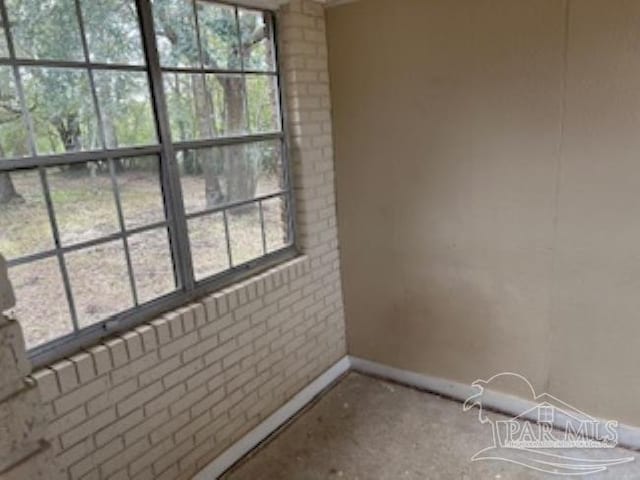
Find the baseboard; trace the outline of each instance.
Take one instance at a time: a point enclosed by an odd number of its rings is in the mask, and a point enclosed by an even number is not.
[[[440,395],[462,402],[477,391],[470,385],[404,370],[356,357],[350,356],[349,360],[352,370],[365,374],[387,379],[408,386]],[[494,411],[515,416],[535,406],[535,402],[495,391],[485,390],[483,398],[483,406]],[[626,425],[618,424],[618,445],[633,450],[640,450],[640,428]],[[560,418],[554,426],[561,429],[566,429],[567,425]],[[528,420],[536,421],[535,417]]]
[[[319,394],[328,387],[350,369],[349,358],[345,356],[306,387],[273,414],[219,456],[195,476],[192,480],[215,480],[230,468],[307,405]]]
[[[214,480],[218,478],[307,405],[319,394],[349,370],[393,381],[397,383],[450,398],[462,402],[477,391],[471,385],[400,369],[352,356],[345,356],[259,425],[223,453],[196,475],[192,480]],[[535,406],[534,402],[507,394],[486,390],[482,400],[485,408],[508,415],[517,415]],[[620,424],[618,428],[618,446],[640,451],[640,428]],[[557,428],[566,429],[566,425],[558,424]]]

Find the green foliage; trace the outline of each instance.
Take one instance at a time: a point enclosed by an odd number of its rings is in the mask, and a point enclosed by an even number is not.
[[[13,70],[9,67],[0,67],[0,157],[20,157],[28,155],[28,146],[27,133],[15,87],[13,76]]]
[[[184,0],[151,0],[160,61],[164,67],[193,67],[195,73],[165,73],[163,79],[173,141],[214,138],[222,136],[279,131],[279,121],[277,85],[273,75],[226,73],[207,74],[195,72],[202,67],[223,70],[275,71],[269,22],[263,13],[211,2]],[[89,71],[79,63],[77,67],[19,67],[26,105],[35,133],[34,141],[38,155],[152,144],[158,142],[147,73],[93,68],[93,78],[98,109],[96,110]],[[82,20],[90,62],[144,66],[145,61],[136,9],[134,0],[80,0],[80,20],[74,0],[6,0],[17,56],[21,58],[85,62],[80,24]],[[28,134],[18,101],[11,67],[0,67],[0,158],[29,155]],[[249,147],[241,154],[231,154],[224,169],[221,164],[208,170],[219,177],[231,176],[233,182],[220,178],[221,184],[232,184],[249,191],[231,196],[244,196],[256,187],[255,177],[262,171],[276,169],[277,158],[266,149]],[[204,162],[218,161],[223,157],[189,151],[178,159],[184,172],[202,173]],[[136,162],[120,161],[119,168],[131,168]],[[238,179],[241,175],[247,178],[244,187]],[[5,48],[0,43],[0,57]]]

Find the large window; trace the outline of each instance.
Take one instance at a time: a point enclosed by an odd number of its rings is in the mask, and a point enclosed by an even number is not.
[[[0,250],[9,261],[9,275],[17,295],[15,314],[23,324],[27,345],[36,360],[46,361],[175,306],[293,253],[291,195],[281,114],[273,19],[269,13],[203,0],[0,0]]]

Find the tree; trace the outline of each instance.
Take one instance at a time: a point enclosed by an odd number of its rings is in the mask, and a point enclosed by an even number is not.
[[[25,94],[29,109],[33,107],[32,116],[36,136],[35,143],[40,153],[59,152],[74,152],[101,147],[101,135],[97,128],[98,121],[90,88],[88,73],[83,68],[45,68],[36,67],[22,69]],[[43,2],[35,0],[7,0],[8,11],[12,20],[12,30],[18,55],[25,58],[82,61],[84,57],[79,24],[74,0],[60,0]],[[81,10],[91,60],[109,63],[143,63],[141,40],[134,3],[130,0],[81,0]],[[120,72],[101,72],[102,79],[98,93],[105,105],[101,112],[104,130],[111,147],[117,146],[115,119],[111,115],[114,109],[109,106],[118,102],[112,88],[114,82],[104,81],[109,74],[117,78]],[[117,93],[121,99],[132,91],[136,94],[136,86],[120,80]]]
[[[23,156],[26,152],[26,142],[21,110],[13,84],[12,77],[12,73],[9,68],[3,68],[0,72],[0,159],[10,156]],[[0,205],[23,199],[16,190],[9,173],[5,172],[0,172]]]
[[[9,173],[5,172],[0,172],[0,205],[9,203],[13,201],[21,201],[23,200],[22,196],[18,194],[14,186]]]
[[[251,65],[253,51],[264,44],[263,40],[269,38],[268,24],[256,15],[241,16],[241,34],[238,35],[235,13],[229,7],[199,4],[198,19],[201,46],[199,50],[192,2],[188,0],[166,0],[154,2],[154,16],[160,45],[165,41],[170,47],[161,49],[161,60],[167,65],[198,65],[200,52],[203,64],[212,69],[239,69],[240,64]],[[247,111],[247,89],[245,80],[239,75],[215,74],[214,78],[220,88],[222,101],[219,106],[212,96],[217,87],[209,82],[209,75],[203,82],[199,76],[192,76],[192,90],[195,120],[195,138],[203,138],[236,135],[246,132],[248,124]],[[223,203],[249,199],[255,195],[259,170],[259,164],[243,145],[219,149],[203,149],[197,151],[196,156],[204,175],[207,205],[212,207]],[[250,210],[252,206],[235,210],[234,214]],[[272,52],[267,51],[264,57],[269,58]],[[176,90],[179,82],[175,79]]]

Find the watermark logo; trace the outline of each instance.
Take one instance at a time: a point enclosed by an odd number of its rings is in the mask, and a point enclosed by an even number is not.
[[[618,423],[614,421],[602,421],[587,414],[548,393],[536,394],[532,385],[524,376],[506,371],[485,380],[479,379],[471,384],[475,391],[465,402],[463,408],[465,412],[477,407],[479,411],[478,416],[480,423],[491,425],[494,444],[479,451],[472,457],[471,461],[505,461],[546,473],[562,476],[583,476],[605,471],[610,467],[634,461],[634,457],[620,457],[612,449],[618,445]],[[488,411],[483,404],[491,393],[491,384],[498,382],[502,384],[514,382],[529,392],[532,397],[526,402],[522,402],[522,411],[516,416],[509,418]],[[576,453],[576,449],[588,450],[601,449],[600,455],[585,455],[584,451]],[[571,452],[563,451],[571,448]]]

